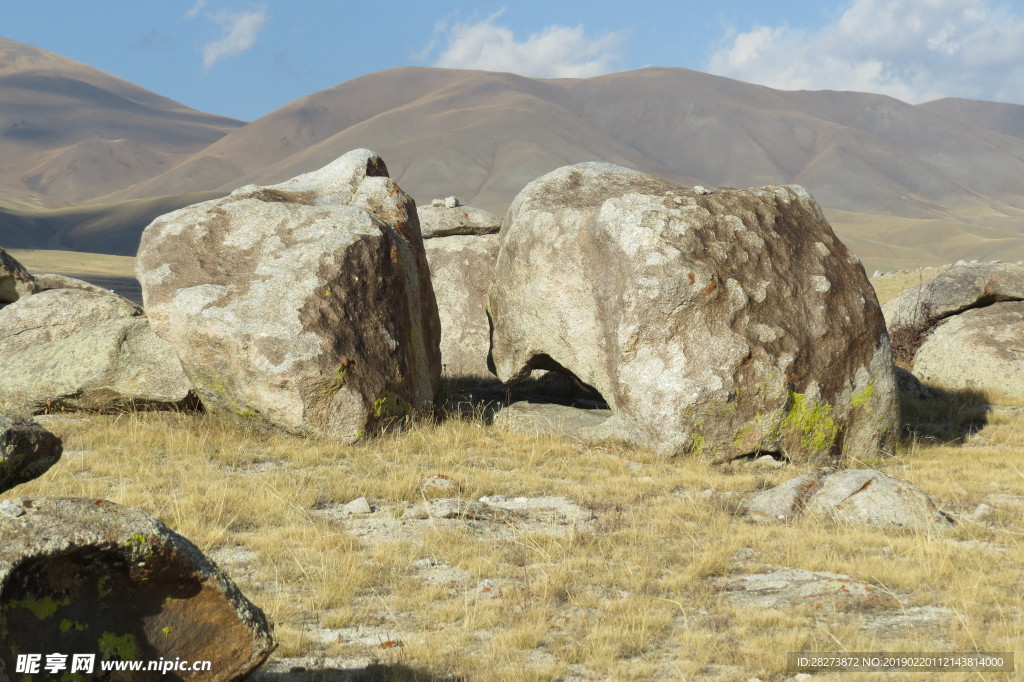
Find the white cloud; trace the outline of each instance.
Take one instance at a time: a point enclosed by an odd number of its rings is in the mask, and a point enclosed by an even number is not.
[[[866,91],[887,94],[914,103],[947,96],[1024,102],[1024,12],[987,0],[850,0],[846,10],[833,22],[813,32],[784,25],[771,27],[761,26],[726,37],[705,65],[709,72],[783,89],[821,89]]]
[[[438,44],[445,43],[441,53],[432,63],[438,67],[511,72],[526,76],[554,78],[569,78],[586,77],[608,73],[625,37],[625,32],[612,33],[592,38],[587,36],[582,25],[571,27],[552,25],[519,41],[511,29],[494,23],[504,10],[476,23],[438,23],[433,40],[418,57],[425,60]]]
[[[227,10],[207,15],[209,19],[221,27],[221,36],[202,47],[204,67],[208,69],[220,60],[241,54],[251,49],[267,20],[267,12],[265,7],[249,11],[235,11]]]
[[[186,12],[185,17],[189,19],[193,19],[197,17],[201,11],[205,8],[207,4],[207,0],[196,0],[193,6]]]

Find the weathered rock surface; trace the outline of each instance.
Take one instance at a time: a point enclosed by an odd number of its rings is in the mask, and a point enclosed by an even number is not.
[[[59,289],[79,289],[89,291],[96,293],[107,294],[112,292],[100,286],[79,279],[57,274],[47,274],[36,274],[33,276],[38,287],[39,291]]]
[[[388,176],[384,162],[370,150],[354,150],[322,169],[270,187],[245,186],[224,198],[187,207],[158,218],[145,230],[136,263],[147,312],[157,333],[176,349],[205,406],[214,413],[234,415],[289,431],[352,442],[382,422],[431,403],[440,377],[439,322],[414,204]]]
[[[0,307],[36,292],[38,288],[31,274],[15,259],[0,247]]]
[[[869,469],[837,471],[823,468],[790,480],[776,487],[757,494],[745,503],[745,509],[753,518],[779,520],[790,519],[802,513],[824,515],[846,522],[874,526],[891,526],[929,530],[951,526],[950,518],[939,511],[928,495],[907,481],[879,471]]]
[[[718,462],[759,451],[782,451],[792,460],[834,457],[842,452],[873,453],[890,447],[899,418],[888,338],[875,295],[858,261],[834,235],[816,203],[799,187],[770,187],[748,190],[718,189],[705,194],[672,186],[660,179],[609,164],[587,163],[558,169],[530,183],[514,200],[500,234],[501,248],[488,298],[493,323],[492,356],[498,377],[507,383],[522,380],[537,368],[568,371],[599,391],[613,411],[617,437],[669,453],[696,451]]]
[[[803,607],[819,612],[838,612],[858,610],[870,610],[898,606],[899,602],[889,590],[860,581],[846,575],[784,567],[775,567],[763,572],[713,579],[713,583],[742,605],[747,607],[776,609]]]
[[[99,673],[100,659],[210,660],[211,672],[202,674],[204,680],[238,680],[258,667],[275,647],[272,629],[261,611],[246,599],[230,579],[187,540],[145,513],[102,500],[45,498],[17,498],[12,501],[25,512],[17,516],[0,515],[0,618],[0,670],[15,671],[15,652],[97,653],[95,672]],[[165,680],[159,672],[113,673],[112,680]]]
[[[926,282],[904,291],[883,306],[883,314],[891,331],[901,327],[923,332],[941,320],[973,308],[984,307],[1000,301],[1015,301],[1024,300],[1024,268],[1007,264],[962,263],[947,267]]]
[[[44,473],[60,459],[63,450],[61,439],[28,418],[0,412],[0,492],[6,491],[20,484],[35,479]]]
[[[1024,301],[995,303],[983,308],[969,310],[943,320],[931,331],[914,357],[914,373],[923,380],[950,388],[994,391],[1003,399],[1024,400]]]
[[[0,310],[0,409],[31,414],[61,409],[116,410],[137,407],[185,407],[192,402],[191,386],[173,349],[154,334],[140,308],[126,299],[109,292],[100,293],[78,289],[56,289],[41,292],[19,300]]]
[[[446,207],[448,206],[425,206],[418,209],[423,239],[459,235],[483,235],[497,233],[501,226],[501,218],[489,212],[479,208],[464,206]]]
[[[491,376],[487,366],[487,358],[490,342],[490,330],[486,309],[488,288],[492,278],[499,245],[497,235],[456,236],[426,240],[425,247],[439,312],[441,335],[440,348],[443,371],[447,376]]]

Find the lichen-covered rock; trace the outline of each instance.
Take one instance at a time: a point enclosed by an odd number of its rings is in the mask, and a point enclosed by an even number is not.
[[[789,459],[817,459],[846,453],[871,454],[890,448],[899,418],[888,338],[875,295],[859,262],[834,235],[816,203],[800,187],[769,187],[747,190],[719,189],[705,193],[674,187],[658,178],[608,164],[587,163],[558,169],[530,183],[514,200],[501,232],[501,247],[489,296],[493,362],[499,379],[508,382],[524,379],[535,369],[565,370],[599,391],[614,413],[616,437],[670,453],[696,451],[718,462],[755,452],[783,451]]]
[[[1024,301],[997,302],[986,307],[969,310],[943,320],[927,336],[914,358],[913,372],[923,380],[949,388],[988,391],[993,392],[992,403],[1007,400],[1024,400]]]
[[[498,249],[498,239],[496,235],[454,236],[426,240],[425,245],[440,319],[441,333],[441,359],[444,373],[449,376],[491,376],[487,366],[487,358],[490,342],[490,330],[486,310],[488,289],[493,275]]]
[[[31,274],[15,259],[2,248],[0,248],[0,307],[36,292],[38,288]]]
[[[53,290],[58,289],[79,289],[104,294],[111,293],[110,291],[100,286],[79,279],[57,274],[51,274],[50,273],[33,275],[39,291]]]
[[[871,526],[892,526],[930,531],[952,525],[949,517],[939,511],[928,495],[907,481],[877,470],[865,469],[836,471],[832,469],[823,468],[790,480],[776,487],[756,494],[745,503],[745,509],[754,519],[790,520],[802,513],[822,515],[845,522]]]
[[[194,403],[191,385],[173,348],[154,334],[138,306],[116,294],[75,289],[53,289],[24,298],[0,309],[0,409],[32,414],[63,409],[106,411],[138,408],[183,407]]]
[[[943,269],[932,278],[915,287],[906,290],[883,305],[883,313],[891,332],[901,328],[923,333],[943,319],[973,308],[979,308],[1001,301],[1015,301],[1024,300],[1024,268],[1007,264],[960,263]]]
[[[6,491],[20,484],[33,480],[44,473],[59,460],[62,454],[62,443],[60,439],[29,418],[0,412],[0,492]]]
[[[204,405],[211,411],[294,432],[352,442],[385,421],[432,402],[440,375],[439,322],[414,203],[388,176],[384,162],[370,150],[355,150],[319,170],[270,187],[244,186],[226,197],[184,208],[156,219],[145,229],[136,262],[146,310],[155,331],[175,348]]]
[[[447,207],[443,205],[420,207],[418,211],[423,238],[428,239],[456,235],[482,235],[496,233],[500,230],[502,219],[482,209],[466,206]]]
[[[190,542],[145,513],[102,500],[46,498],[14,498],[19,514],[0,514],[0,642],[0,670],[15,671],[16,654],[78,653],[96,655],[95,674],[100,675],[100,660],[168,660],[211,661],[210,672],[201,674],[204,680],[236,680],[250,673],[267,658],[275,646],[272,629],[261,611],[243,596],[234,583]],[[158,680],[167,678],[158,671],[113,673],[111,680]]]

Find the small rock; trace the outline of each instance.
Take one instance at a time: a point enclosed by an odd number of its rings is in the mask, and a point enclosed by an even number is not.
[[[345,504],[342,508],[342,513],[345,515],[349,515],[368,514],[373,513],[374,509],[368,502],[365,497],[360,497]]]
[[[446,205],[444,199],[434,198],[436,199],[433,199],[431,204],[433,207],[442,208]]]
[[[874,278],[882,276],[882,274],[879,270],[875,270],[873,274],[872,273],[872,278]]]
[[[63,451],[61,439],[48,431],[31,419],[0,411],[0,493],[39,477],[60,459]]]
[[[459,206],[459,202],[457,198],[453,196],[449,196],[444,199],[444,207],[449,208],[454,208]]]
[[[703,186],[698,185],[693,187],[694,193],[701,195],[709,195],[713,193],[713,191]]]
[[[10,500],[4,500],[0,505],[0,514],[13,518],[17,518],[25,514],[25,510],[18,504]]]
[[[766,469],[777,469],[785,467],[788,463],[783,459],[777,459],[770,455],[763,455],[750,461],[747,465],[753,468]]]
[[[490,579],[483,579],[474,589],[467,591],[467,596],[479,599],[498,599],[504,597],[504,592],[501,585],[497,581]]]
[[[996,510],[988,504],[980,503],[966,518],[971,521],[980,522],[991,516]]]
[[[428,498],[441,497],[450,497],[458,494],[461,488],[460,484],[452,478],[442,474],[433,474],[424,480],[419,487],[421,494]]]

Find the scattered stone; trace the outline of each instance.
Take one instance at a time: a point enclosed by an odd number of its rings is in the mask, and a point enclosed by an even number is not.
[[[502,219],[483,209],[468,206],[448,207],[435,205],[418,209],[421,230],[424,241],[434,238],[462,235],[467,236],[480,236],[499,232]]]
[[[772,567],[768,572],[753,573],[712,579],[712,584],[728,593],[730,597],[744,606],[766,609],[807,608],[819,613],[838,612],[895,607],[899,605],[898,599],[886,590],[845,575],[827,572],[815,572],[794,568]]]
[[[748,464],[748,467],[760,469],[778,469],[786,467],[788,463],[787,461],[781,458],[777,458],[767,454],[753,458]]]
[[[861,455],[888,451],[900,421],[889,344],[875,295],[861,265],[833,233],[819,207],[803,188],[792,186],[741,190],[719,189],[708,196],[673,186],[658,178],[607,163],[586,163],[560,168],[530,183],[514,200],[500,234],[501,246],[489,295],[494,369],[502,382],[522,381],[539,369],[567,372],[598,391],[613,412],[611,432],[625,441],[667,453],[696,452],[717,463],[759,452],[782,452],[792,461],[836,458],[845,450]]]
[[[213,413],[302,435],[315,435],[349,443],[431,404],[440,378],[439,320],[413,201],[389,178],[384,162],[373,152],[363,149],[348,153],[321,169],[269,187],[245,186],[225,197],[187,207],[155,219],[145,230],[135,265],[154,330],[175,348],[205,407]]]
[[[433,474],[420,483],[420,493],[428,498],[433,497],[450,497],[458,494],[461,488],[460,484],[452,478],[442,474]]]
[[[369,503],[365,497],[360,497],[351,501],[342,507],[342,513],[348,516],[360,514],[369,514],[374,512],[375,510]]]
[[[0,247],[0,307],[36,293],[38,287],[32,275],[15,259]]]
[[[492,279],[499,246],[497,234],[477,236],[453,236],[426,240],[425,247],[437,303],[441,329],[440,350],[444,374],[451,376],[492,376],[488,368],[487,360],[490,344],[490,328],[486,308],[488,287]]]
[[[973,390],[1000,394],[1011,400],[1024,400],[1024,336],[1021,331],[1024,327],[1024,301],[997,302],[983,308],[968,310],[944,320],[933,328],[914,357],[914,371],[921,379],[953,389]]]
[[[458,207],[460,203],[457,198],[453,196],[450,196],[445,198],[443,203],[444,207],[450,209]]]
[[[45,291],[59,289],[76,289],[88,291],[99,294],[109,294],[114,293],[109,290],[97,285],[79,279],[57,274],[35,274],[34,278],[38,287],[40,292]]]
[[[893,333],[902,327],[918,333],[924,333],[941,320],[974,308],[980,308],[1002,301],[1024,301],[1024,269],[1005,265],[979,264],[974,260],[967,264],[958,264],[941,269],[934,277],[919,285],[904,291],[885,304],[882,309],[889,329]]]
[[[713,191],[709,189],[699,185],[693,187],[694,192],[699,195],[709,195],[713,193]]]
[[[564,525],[569,525],[588,522],[596,518],[592,510],[585,508],[566,498],[558,496],[526,497],[517,497],[509,499],[501,495],[481,497],[480,501],[494,507],[515,512],[522,515],[525,520],[534,523],[550,523]]]
[[[582,409],[551,403],[533,403],[522,401],[501,407],[493,416],[493,426],[517,433],[528,435],[549,434],[578,439],[587,442],[594,442],[613,436],[614,432],[610,426],[609,421],[612,416],[611,410],[603,409]]]
[[[32,414],[62,410],[114,411],[143,408],[188,408],[195,405],[195,399],[179,358],[169,344],[155,335],[139,307],[116,294],[75,289],[56,289],[40,292],[0,309],[0,376],[5,377],[0,389],[0,409]]]
[[[871,469],[837,471],[832,469],[823,468],[790,480],[776,487],[753,496],[743,506],[754,519],[788,520],[801,513],[825,515],[841,521],[871,526],[892,526],[930,531],[952,525],[950,517],[938,510],[928,495],[905,480]]]
[[[478,521],[490,521],[509,522],[522,519],[523,515],[516,512],[495,507],[486,503],[456,498],[441,498],[419,504],[406,511],[404,516],[413,519],[454,519]]]
[[[466,596],[472,599],[483,600],[499,599],[505,597],[503,585],[497,581],[492,579],[484,579],[478,583],[476,587],[466,592]]]
[[[191,543],[145,513],[102,500],[41,498],[23,498],[17,501],[26,513],[16,519],[0,515],[0,620],[0,669],[15,670],[15,651],[36,651],[40,643],[60,652],[100,652],[99,658],[210,660],[210,680],[242,679],[265,661],[275,646],[272,629],[261,611],[244,597],[232,581]]]
[[[968,520],[977,523],[982,523],[991,517],[997,511],[989,505],[981,502],[974,510],[965,517]]]
[[[0,514],[12,518],[17,518],[25,514],[24,508],[10,500],[5,500],[0,503]]]
[[[0,412],[0,492],[4,492],[18,485],[38,478],[60,459],[63,451],[61,439],[48,431],[31,419]]]

